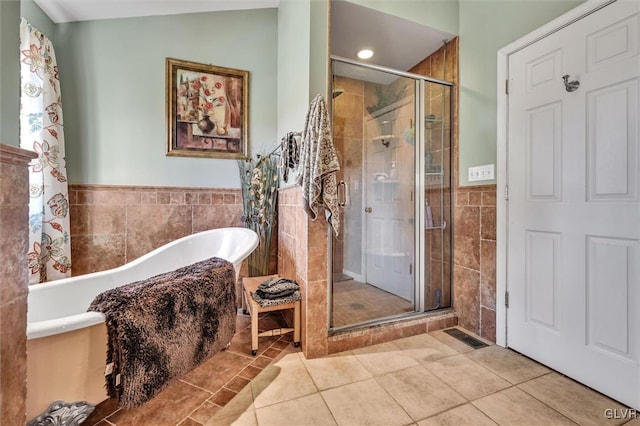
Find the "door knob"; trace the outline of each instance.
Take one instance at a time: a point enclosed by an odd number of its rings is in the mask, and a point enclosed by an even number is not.
[[[366,207],[364,210],[365,212],[370,213],[372,212],[372,208],[370,207]]]

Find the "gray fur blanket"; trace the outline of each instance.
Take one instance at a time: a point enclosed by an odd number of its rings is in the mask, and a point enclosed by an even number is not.
[[[174,379],[186,373],[209,357],[227,346],[235,332],[236,307],[235,296],[235,273],[232,263],[215,257],[177,270],[103,292],[95,298],[88,310],[105,313],[108,336],[107,366],[113,362],[113,373],[106,376],[106,386],[109,397],[118,399],[121,406],[129,408],[141,405],[152,398]]]

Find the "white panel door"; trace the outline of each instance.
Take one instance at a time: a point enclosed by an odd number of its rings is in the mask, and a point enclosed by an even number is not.
[[[366,148],[365,176],[367,180],[366,201],[364,216],[366,223],[366,282],[390,293],[394,294],[410,301],[414,300],[415,288],[411,271],[412,266],[414,238],[413,223],[413,201],[411,197],[413,182],[413,168],[407,158],[413,155],[413,148],[396,137],[386,145],[377,140],[368,144]]]
[[[509,56],[508,182],[509,186],[507,280],[509,303],[507,314],[507,345],[609,396],[640,410],[640,204],[639,99],[640,67],[639,44],[640,2],[620,0]],[[567,73],[570,81],[579,80],[578,90],[567,92],[562,78]]]

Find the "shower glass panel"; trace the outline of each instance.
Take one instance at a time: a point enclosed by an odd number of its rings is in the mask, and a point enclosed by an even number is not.
[[[332,58],[332,84],[333,100],[331,104],[333,138],[341,166],[338,176],[342,232],[337,238],[329,228],[331,236],[329,326],[331,330],[341,330],[385,322],[431,310],[451,307],[451,131],[452,91],[449,83],[409,73],[359,63],[343,58]]]
[[[339,328],[378,320],[416,311],[417,298],[414,272],[415,250],[415,209],[414,205],[416,153],[414,124],[416,120],[416,96],[419,86],[416,80],[377,70],[333,61],[333,101],[332,105],[333,135],[341,166],[338,180],[344,182],[339,189],[344,205],[342,212],[343,233],[332,241],[332,266],[333,274],[331,320],[331,328]]]
[[[451,219],[451,116],[451,90],[449,86],[425,82],[423,102],[424,108],[424,223],[424,310],[427,311],[451,306]]]

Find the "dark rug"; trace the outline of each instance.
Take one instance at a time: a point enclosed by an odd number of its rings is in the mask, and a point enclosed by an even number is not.
[[[105,313],[108,336],[107,366],[113,362],[113,373],[106,376],[107,395],[118,400],[121,406],[128,408],[142,405],[167,386],[171,380],[181,376],[229,344],[235,332],[236,306],[235,297],[235,272],[232,264],[220,258],[212,258],[177,270],[106,291],[95,298],[88,310]]]

